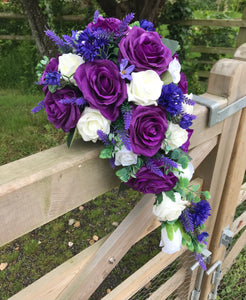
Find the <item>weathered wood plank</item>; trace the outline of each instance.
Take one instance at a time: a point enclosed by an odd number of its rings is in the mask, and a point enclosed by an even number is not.
[[[86,264],[95,254],[103,243],[104,243],[107,237],[103,238],[94,244],[56,268],[38,280],[10,298],[9,300],[54,300],[64,288],[72,279]]]
[[[98,157],[102,146],[91,143],[84,143],[79,140],[73,144],[71,148],[67,149],[66,145],[59,146],[2,166],[0,168],[0,245],[3,245],[12,240],[48,222],[105,192],[118,185],[119,181],[115,175],[107,160],[103,160]],[[10,224],[15,224],[15,226],[10,226]]]
[[[224,121],[224,127],[221,136],[217,154],[216,161],[211,183],[210,191],[212,198],[211,203],[213,213],[207,226],[208,233],[213,232],[211,236],[209,249],[213,254],[211,258],[211,265],[218,260],[223,260],[225,251],[225,247],[220,247],[220,237],[224,228],[232,223],[244,174],[246,161],[246,128],[245,124],[246,118],[246,109],[243,112],[239,111]],[[246,95],[246,87],[244,83],[246,76],[246,63],[234,60],[222,59],[213,68],[209,79],[208,92],[221,95],[227,95],[229,104]],[[200,296],[205,300],[212,289],[211,279],[211,275],[204,278]]]
[[[186,270],[185,268],[181,268],[164,284],[147,299],[150,300],[164,300],[176,290],[184,281],[186,277]]]
[[[246,244],[246,230],[244,230],[244,231],[241,235],[239,239],[237,240],[235,244],[227,255],[223,262],[222,267],[222,276],[224,276],[230,268],[232,265],[234,261],[239,254],[242,250],[243,248]]]
[[[189,20],[181,20],[164,22],[163,24],[177,24],[189,26],[212,26],[231,27],[246,27],[246,21],[243,19],[199,19],[193,19]]]
[[[245,225],[246,227],[246,210],[244,213],[240,215],[237,219],[235,219],[231,227],[231,229],[234,233],[235,236]]]
[[[152,279],[157,275],[177,258],[184,252],[184,249],[174,254],[170,255],[161,252],[158,254],[147,263],[114,289],[107,295],[102,300],[124,300],[128,299],[135,294],[142,288]],[[162,298],[157,298],[160,299]]]

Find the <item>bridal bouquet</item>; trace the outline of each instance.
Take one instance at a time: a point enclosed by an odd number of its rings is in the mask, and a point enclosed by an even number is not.
[[[204,223],[210,214],[209,192],[199,192],[199,185],[191,185],[190,181],[194,170],[187,153],[190,139],[193,130],[189,129],[194,119],[192,94],[187,95],[187,80],[182,72],[177,53],[178,42],[161,37],[155,30],[152,23],[146,20],[132,22],[134,14],[127,15],[122,21],[115,18],[102,18],[96,10],[93,22],[89,23],[86,28],[80,31],[72,31],[71,36],[65,35],[61,38],[48,29],[46,33],[58,46],[60,53],[57,57],[43,59],[38,66],[45,69],[40,71],[38,84],[43,85],[44,99],[33,109],[35,113],[44,107],[49,121],[68,134],[67,142],[69,147],[78,131],[85,142],[101,141],[104,145],[100,158],[109,160],[117,175],[127,186],[144,194],[151,193],[157,195],[153,210],[162,226],[160,246],[164,252],[173,253],[179,250],[182,244],[195,254],[202,267],[205,267],[200,253],[207,242],[208,233],[204,230]]]

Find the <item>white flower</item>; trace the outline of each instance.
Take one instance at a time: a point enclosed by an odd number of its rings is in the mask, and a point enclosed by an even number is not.
[[[175,192],[174,194],[175,196],[175,201],[172,201],[163,191],[162,196],[163,194],[163,199],[161,203],[153,206],[153,212],[156,216],[159,221],[173,221],[177,219],[181,214],[184,209],[186,208],[186,203],[187,205],[188,201],[183,201],[180,194]]]
[[[79,66],[80,65],[84,63],[84,61],[82,57],[78,55],[70,53],[66,54],[64,54],[60,56],[59,57],[59,65],[58,69],[61,73],[63,79],[67,81],[69,81],[69,80],[74,84],[76,84],[74,78],[70,76],[74,75],[74,74],[76,70]]]
[[[182,104],[182,108],[183,112],[187,113],[188,114],[193,114],[194,106],[184,102]],[[187,95],[189,94],[184,94],[184,96],[192,100],[193,98],[193,94],[191,93],[192,94]]]
[[[165,149],[165,142],[173,149],[179,148],[181,146],[187,141],[188,137],[188,133],[185,129],[181,128],[178,124],[173,124],[175,123],[170,122],[166,133],[166,138],[162,144],[160,148]]]
[[[177,83],[176,84],[180,81],[180,76],[181,66],[179,62],[175,57],[170,63],[168,69],[169,73],[171,74],[173,79],[173,83]]]
[[[162,249],[163,252],[170,254],[172,254],[180,250],[181,249],[182,239],[182,235],[180,229],[178,228],[176,232],[174,230],[173,235],[173,239],[174,240],[170,241],[167,234],[166,227],[163,227],[161,231],[161,236],[160,247],[164,247]]]
[[[117,146],[116,148],[117,152],[115,154],[115,165],[117,166],[121,165],[123,166],[127,166],[138,163],[137,162],[137,158],[138,158],[137,154],[136,154],[131,151],[127,150],[127,148],[123,145],[120,150]]]
[[[181,173],[177,172],[179,171],[174,171],[173,173],[176,177],[181,178],[179,177],[186,178],[190,181],[194,173],[194,168],[191,162],[189,162],[188,165],[189,166],[185,169],[184,170],[180,164],[178,164],[178,169],[183,172]]]
[[[99,110],[90,108],[91,107],[86,107],[83,112],[77,124],[77,126],[78,130],[84,141],[93,141],[94,143],[98,140],[98,136],[97,131],[100,130],[104,132],[105,134],[109,134],[111,121],[107,119],[101,114]]]
[[[147,71],[136,72],[138,73],[134,72],[130,75],[132,76],[132,80],[130,84],[127,84],[128,100],[129,101],[133,101],[135,104],[145,106],[153,105],[157,105],[157,101],[161,95],[163,83],[160,78],[158,74],[155,71],[151,70],[145,70]]]

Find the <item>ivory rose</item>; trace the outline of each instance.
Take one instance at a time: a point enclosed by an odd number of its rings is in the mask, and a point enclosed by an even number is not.
[[[59,65],[58,69],[61,73],[62,77],[64,80],[72,82],[74,85],[75,83],[75,79],[74,81],[73,75],[78,67],[85,62],[81,56],[71,53],[67,53],[67,54],[60,55],[58,59],[59,61]]]
[[[181,146],[187,141],[188,137],[188,133],[185,129],[181,128],[178,124],[173,124],[175,123],[170,122],[166,133],[166,137],[167,137],[161,147],[163,150],[165,147],[165,142],[173,149],[179,148]]]
[[[127,166],[138,163],[137,162],[137,154],[136,154],[131,151],[129,151],[124,145],[120,148],[122,149],[116,148],[117,152],[115,154],[115,165],[117,166],[121,165],[123,166]]]
[[[98,139],[99,138],[97,132],[99,130],[103,131],[105,134],[109,134],[111,121],[108,120],[104,117],[102,115],[99,110],[90,108],[91,107],[86,107],[81,116],[77,124],[77,128],[84,141],[92,141],[95,143]]]
[[[170,63],[168,69],[169,73],[171,74],[173,79],[173,83],[177,84],[178,83],[179,83],[181,77],[180,73],[181,69],[181,66],[179,62],[175,57]]]
[[[176,192],[174,193],[175,197],[175,201],[173,201],[167,196],[165,192],[162,193],[163,199],[161,203],[157,205],[154,205],[153,210],[153,212],[156,216],[159,221],[173,221],[177,219],[181,215],[182,211],[186,208],[186,203],[187,205],[188,201],[183,201],[180,194]]]
[[[148,71],[134,72],[131,74],[132,78],[131,84],[127,84],[128,101],[131,101],[138,105],[146,106],[153,105],[157,105],[157,101],[161,95],[163,82],[161,80],[159,76],[155,71],[151,70],[146,70]]]
[[[170,254],[172,254],[180,250],[181,249],[182,239],[182,235],[180,230],[178,227],[177,231],[174,231],[173,234],[174,235],[172,241],[170,241],[168,237],[166,228],[164,226],[161,231],[161,236],[160,247],[162,247],[162,251],[165,253]]]

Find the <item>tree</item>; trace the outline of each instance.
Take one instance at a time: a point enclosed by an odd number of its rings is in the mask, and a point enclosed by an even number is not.
[[[161,9],[165,3],[165,0],[158,0],[154,1],[148,0],[121,0],[117,1],[113,0],[97,0],[98,3],[101,7],[108,17],[115,17],[121,19],[126,15],[134,11],[136,20],[145,19],[146,19],[152,22],[156,25],[157,23],[158,16],[160,12]]]
[[[27,17],[32,33],[32,35],[35,41],[37,48],[38,51],[41,57],[45,55],[49,57],[56,56],[58,52],[57,48],[56,47],[52,41],[46,36],[45,31],[47,28],[47,20],[44,13],[43,12],[39,6],[38,1],[23,0],[19,0],[20,3],[22,7],[24,13]]]

